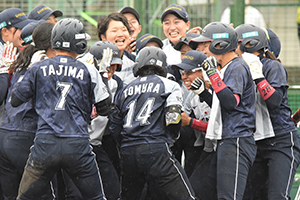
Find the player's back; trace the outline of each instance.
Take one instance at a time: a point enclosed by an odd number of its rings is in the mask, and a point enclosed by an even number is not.
[[[8,96],[7,100],[5,104],[5,110],[6,110],[3,121],[2,122],[0,127],[3,129],[9,130],[13,130],[24,131],[36,134],[37,121],[38,117],[34,109],[34,105],[33,104],[32,99],[25,103],[17,107],[13,107],[11,104],[10,99],[11,93],[13,89],[15,84],[17,84],[17,82],[21,81],[25,74],[27,70],[23,69],[25,70],[19,71],[14,73],[10,82],[10,85],[9,90],[7,96]]]
[[[171,143],[171,138],[166,128],[165,113],[165,107],[173,104],[180,104],[175,96],[181,96],[179,85],[175,82],[160,76],[154,75],[139,77],[124,88],[116,97],[116,102],[118,109],[120,109],[122,116],[116,116],[123,120],[122,142],[122,146],[130,146],[138,144],[153,143]]]
[[[60,137],[88,137],[87,123],[92,109],[92,104],[100,101],[108,96],[103,96],[98,92],[100,87],[99,82],[103,84],[103,94],[105,94],[105,86],[100,79],[96,70],[93,66],[86,65],[77,60],[67,56],[56,56],[56,57],[42,61],[34,65],[28,70],[29,74],[27,77],[25,76],[21,86],[19,90],[25,98],[32,96],[35,92],[35,103],[36,111],[39,116],[37,134],[54,134]],[[30,90],[30,84],[34,85]]]

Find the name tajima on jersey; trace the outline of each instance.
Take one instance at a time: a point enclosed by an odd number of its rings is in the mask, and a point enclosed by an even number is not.
[[[92,104],[99,102],[107,98],[109,94],[98,72],[94,66],[89,64],[84,64],[77,60],[67,56],[56,56],[56,57],[36,63],[28,70],[23,79],[15,90],[15,94],[21,101],[25,102],[32,98],[34,98],[36,112],[39,116],[37,134],[54,134],[59,137],[89,137],[87,125],[89,120],[92,109]]]

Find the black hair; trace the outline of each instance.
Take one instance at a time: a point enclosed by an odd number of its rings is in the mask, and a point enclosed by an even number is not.
[[[166,77],[167,73],[166,69],[163,67],[156,66],[152,65],[148,65],[144,66],[137,71],[137,75],[140,76],[154,75],[155,74],[161,76]]]
[[[32,36],[34,44],[30,44],[22,50],[19,54],[17,58],[11,65],[9,70],[12,72],[17,71],[15,70],[19,68],[21,72],[23,69],[27,69],[31,62],[31,59],[34,53],[39,50],[43,50],[47,51],[51,46],[51,35],[52,29],[54,26],[54,24],[46,22],[48,23],[45,23],[41,24],[34,29]]]
[[[10,29],[14,27],[15,26],[5,26],[7,27],[3,27],[0,31],[0,37],[2,40],[2,29],[5,28],[9,30]],[[14,35],[18,29],[18,28],[15,27],[15,30],[13,34]]]
[[[104,35],[106,38],[106,32],[108,28],[109,24],[112,20],[117,21],[121,21],[127,29],[130,35],[131,35],[132,32],[129,24],[127,19],[123,14],[119,13],[112,13],[103,19],[99,21],[98,22],[98,26],[97,24],[98,30],[98,37],[101,41],[101,35]],[[100,21],[100,25],[99,23]]]
[[[101,23],[107,16],[108,15],[106,15],[102,15],[98,18],[97,23],[97,34],[100,41],[101,39],[99,32]]]
[[[274,60],[275,60],[281,63],[281,60],[277,58],[276,57],[270,50],[266,49],[261,49],[257,51],[259,52],[257,53],[260,53],[260,55],[264,55],[264,57]]]
[[[267,50],[263,53],[265,53],[265,57],[269,58],[273,60],[276,60],[281,63],[281,61],[278,57],[277,59],[276,56],[269,50]]]

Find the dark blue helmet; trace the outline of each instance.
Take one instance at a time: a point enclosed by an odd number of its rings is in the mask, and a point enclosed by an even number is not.
[[[118,47],[113,42],[107,41],[99,41],[95,43],[90,47],[89,52],[94,55],[98,62],[99,63],[100,63],[103,57],[104,52],[107,48],[111,49],[113,54],[112,56],[111,65],[113,64],[117,64],[117,68],[116,71],[121,71],[122,65],[123,64]]]
[[[86,39],[88,39],[88,35],[85,32],[84,26],[83,25],[79,20],[70,18],[66,18],[61,20],[53,27],[53,29],[51,35],[51,44],[53,49],[60,49],[65,50],[79,54],[81,54],[85,52],[87,48],[87,43]]]
[[[213,54],[220,55],[230,51],[234,51],[237,47],[238,42],[237,37],[237,35],[233,27],[228,24],[223,23],[219,22],[211,22],[203,28],[202,33],[200,36],[190,40],[189,44],[193,42],[199,42],[197,43],[204,42],[211,42],[209,49]]]
[[[244,24],[240,25],[235,29],[238,35],[238,41],[241,42],[240,45],[240,49],[243,53],[244,52],[252,53],[262,49],[265,50],[268,46],[268,39],[265,30],[255,25],[249,24]],[[247,45],[248,43],[248,47]],[[250,47],[249,45],[250,43]]]
[[[166,58],[166,54],[159,48],[152,46],[148,46],[150,47],[144,47],[138,54],[136,58],[135,63],[133,66],[133,72],[135,77],[139,76],[138,75],[138,71],[142,68],[146,66],[155,66],[163,68],[166,70],[167,65]]]

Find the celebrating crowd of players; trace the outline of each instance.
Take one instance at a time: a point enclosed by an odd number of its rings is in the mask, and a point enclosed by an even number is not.
[[[297,128],[298,114],[292,115],[287,96],[288,84],[286,70],[279,59],[280,41],[275,33],[252,24],[243,24],[235,28],[229,24],[218,22],[210,22],[203,29],[199,27],[191,28],[188,14],[183,7],[173,4],[165,8],[161,16],[162,26],[166,39],[162,40],[148,33],[138,38],[142,28],[137,11],[130,7],[125,7],[98,20],[97,32],[99,41],[88,47],[87,40],[91,39],[80,20],[66,17],[58,21],[56,17],[63,17],[63,13],[43,5],[37,6],[26,15],[20,8],[8,8],[0,13],[0,53],[1,57],[0,80],[0,199],[11,200],[63,199],[154,200],[172,199],[177,200],[197,199],[206,200],[222,199],[235,200],[276,200],[289,199],[295,174],[300,162],[300,140]]]

